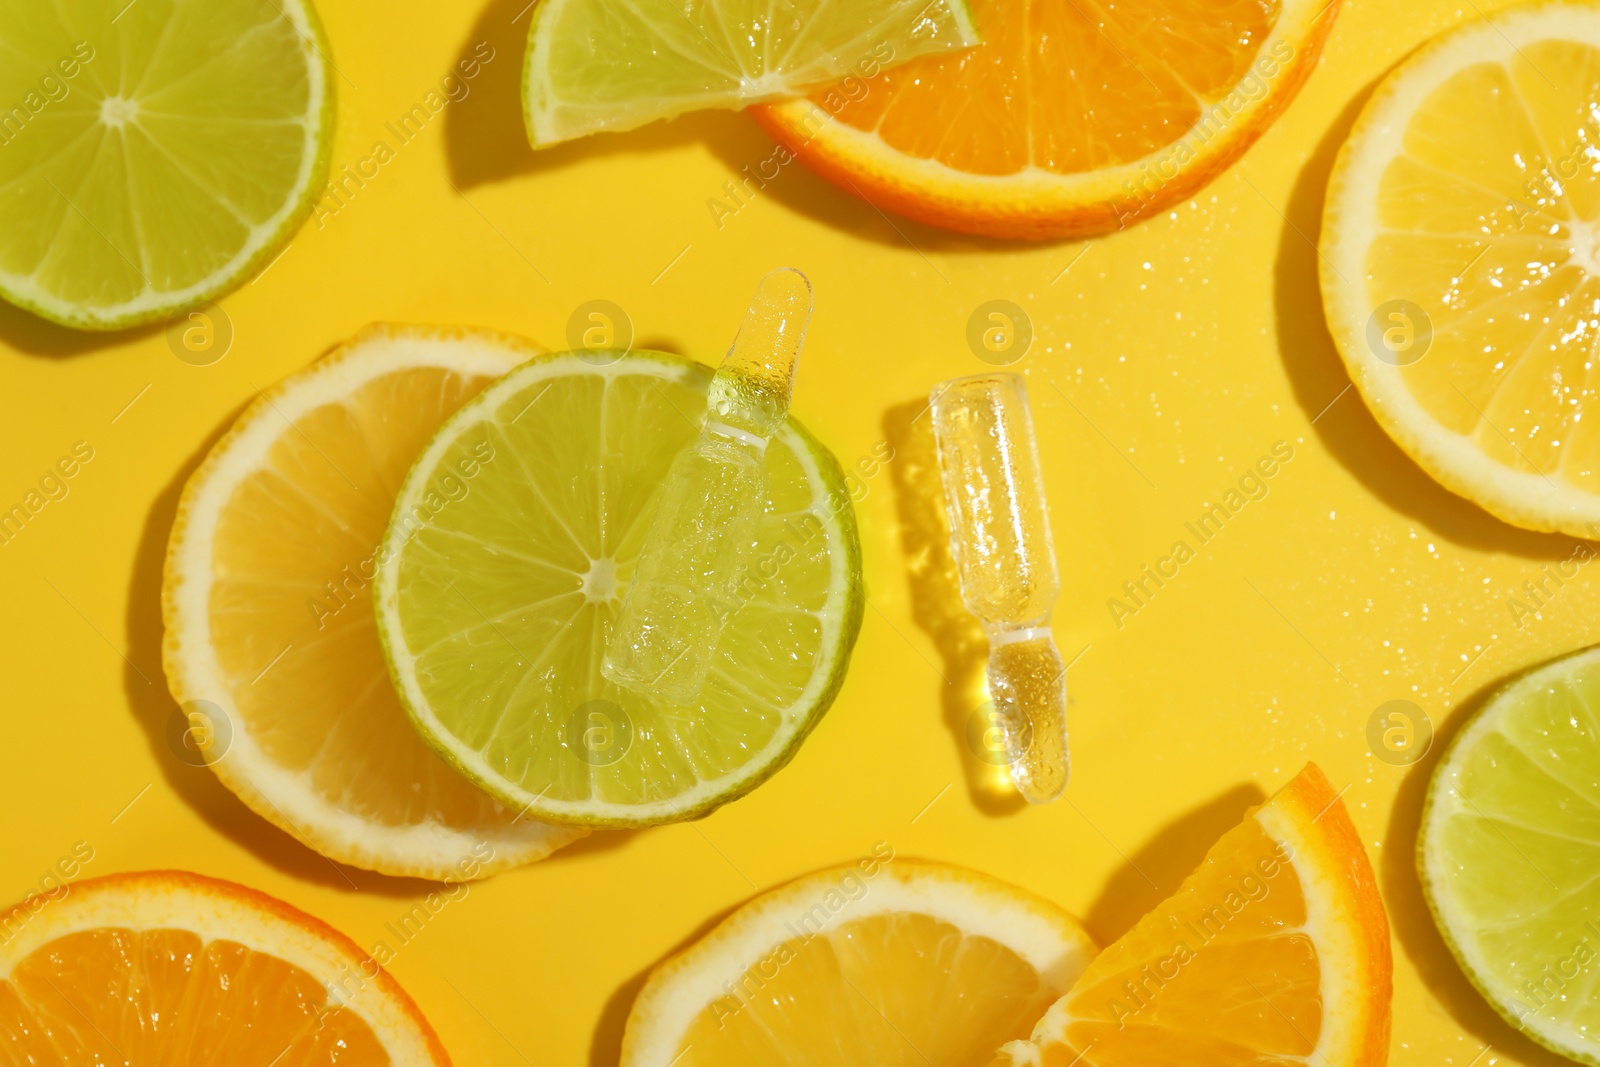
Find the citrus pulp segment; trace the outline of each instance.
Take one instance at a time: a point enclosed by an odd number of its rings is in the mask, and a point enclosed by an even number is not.
[[[1030,1038],[1003,1047],[991,1067],[1062,1067],[1077,1062],[1103,1067],[1377,1067],[1387,1062],[1390,1016],[1391,962],[1387,921],[1368,859],[1343,804],[1319,769],[1312,765],[1220,839],[1177,892],[1097,957],[1067,995],[1050,1007]]]
[[[537,148],[605,130],[621,131],[692,110],[741,107],[795,93],[846,76],[858,78],[919,56],[969,47],[979,42],[966,0],[855,0],[843,4],[820,0],[783,0],[776,4],[729,0],[540,0],[533,16],[523,76],[524,111],[530,141]]]
[[[692,947],[658,967],[636,998],[624,1036],[621,1067],[715,1067],[759,1063],[843,1067],[966,1067],[984,1062],[1000,1041],[1023,1034],[1054,998],[1069,988],[1095,953],[1095,946],[1075,919],[1048,901],[981,874],[949,866],[895,858],[883,843],[857,862],[804,877],[745,904]]]
[[[1385,78],[1366,106],[1339,155],[1328,188],[1322,231],[1321,284],[1330,329],[1352,378],[1377,418],[1402,449],[1445,486],[1515,525],[1593,537],[1600,517],[1600,434],[1595,433],[1595,305],[1600,296],[1600,184],[1589,158],[1594,140],[1592,110],[1600,104],[1600,5],[1555,1],[1497,11],[1493,22],[1475,20],[1427,45]]]
[[[997,237],[1040,238],[1079,236],[1115,230],[1190,196],[1242,155],[1293,97],[1315,65],[1341,3],[1337,0],[1084,0],[1066,4],[973,0],[973,11],[985,45],[964,53],[928,56],[854,84],[847,82],[813,91],[809,97],[758,107],[754,113],[770,133],[819,174],[877,206],[932,225]]]
[[[700,815],[758,785],[790,758],[837,694],[861,620],[860,556],[853,512],[837,461],[792,419],[771,439],[765,461],[769,497],[706,685],[691,706],[668,706],[605,680],[600,671],[605,645],[654,508],[654,495],[673,459],[697,435],[712,372],[703,365],[659,352],[563,353],[531,361],[480,394],[441,430],[406,479],[395,508],[375,583],[380,630],[398,689],[420,732],[443,755],[505,804],[560,822],[595,825],[645,825]],[[471,466],[479,470],[466,492],[451,484]]]
[[[275,254],[304,216],[327,174],[334,96],[323,33],[309,0],[220,0],[203,4],[150,0],[124,5],[86,0],[8,5],[0,13],[0,108],[0,175],[0,295],[49,319],[85,329],[118,329],[171,316],[228,290]]]
[[[1558,1054],[1592,1065],[1600,1064],[1600,926],[1600,722],[1600,649],[1587,649],[1531,671],[1494,694],[1452,742],[1432,776],[1419,839],[1419,867],[1426,898],[1448,945],[1475,986],[1510,1023]]]
[[[164,663],[173,697],[190,716],[188,739],[225,784],[258,813],[334,860],[391,874],[463,880],[543,857],[582,833],[537,822],[501,807],[454,771],[416,736],[394,693],[374,626],[370,584],[397,487],[431,435],[463,402],[540,349],[526,341],[481,331],[378,326],[258,396],[211,451],[184,489],[169,544],[163,591]]]
[[[270,1063],[309,1067],[446,1067],[450,1062],[436,1035],[405,991],[348,938],[287,904],[241,886],[184,872],[158,871],[87,879],[37,907],[27,901],[0,916],[0,1058],[10,1063],[89,1067],[113,1063],[142,1067],[184,1063]]]

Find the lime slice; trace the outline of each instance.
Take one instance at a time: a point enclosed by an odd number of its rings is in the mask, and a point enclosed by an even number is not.
[[[668,706],[604,680],[599,665],[655,505],[654,495],[674,457],[698,432],[711,370],[677,356],[639,352],[563,354],[533,359],[491,386],[449,420],[413,467],[399,493],[382,549],[375,588],[379,629],[399,694],[423,736],[442,755],[507,806],[556,822],[634,827],[694,817],[749,791],[786,763],[832,701],[843,679],[862,615],[859,541],[842,473],[834,457],[791,419],[766,450],[769,497],[736,606],[723,632],[709,679],[693,705]]]
[[[1562,658],[1520,677],[1498,692],[1462,729],[1435,771],[1422,821],[1418,858],[1423,886],[1438,925],[1470,980],[1505,1018],[1545,1047],[1589,1065],[1600,1065],[1600,871],[1600,650],[1600,646]]]
[[[85,329],[118,329],[171,316],[227,291],[277,252],[326,180],[333,101],[320,26],[306,0],[136,0],[62,0],[53,4],[11,3],[0,10],[0,296],[57,322]]]
[[[531,144],[541,147],[602,131],[621,131],[697,109],[734,109],[799,94],[811,88],[843,79],[838,106],[869,94],[880,71],[920,56],[971,47],[981,40],[966,0],[780,0],[776,3],[741,0],[540,0],[532,21],[523,81],[525,115]]]

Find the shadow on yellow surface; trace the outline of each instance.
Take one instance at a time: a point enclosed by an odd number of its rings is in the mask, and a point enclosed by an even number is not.
[[[531,15],[523,10],[532,6],[530,0],[495,0],[486,6],[457,56],[458,62],[475,62],[478,46],[485,42],[494,49],[494,58],[473,82],[470,95],[449,109],[444,127],[451,179],[466,188],[536,170],[539,163],[527,140],[521,104],[521,73]]]
[[[77,330],[56,324],[16,306],[0,301],[0,343],[30,355],[59,357],[76,355],[137,341],[159,332],[163,327],[159,324],[112,332]]]
[[[944,682],[941,701],[944,722],[961,757],[970,800],[979,811],[994,817],[1014,814],[1027,804],[1014,790],[1004,769],[981,761],[972,743],[970,721],[984,701],[985,666],[989,647],[979,623],[964,607],[951,554],[935,445],[926,399],[916,399],[887,409],[883,421],[884,433],[896,460],[890,464],[908,579],[913,620],[933,639],[941,657]]]
[[[1294,394],[1329,453],[1370,491],[1392,509],[1421,523],[1436,536],[1469,548],[1495,550],[1534,560],[1566,558],[1572,553],[1573,539],[1566,535],[1536,533],[1511,526],[1435,482],[1386,435],[1352,384],[1326,324],[1318,276],[1319,254],[1315,243],[1319,237],[1327,184],[1336,156],[1375,86],[1373,82],[1356,95],[1326,133],[1297,179],[1285,212],[1289,225],[1283,229],[1275,267],[1275,301],[1278,339]]]
[[[655,960],[620,984],[606,1001],[593,1032],[588,1059],[588,1067],[618,1067],[626,1024],[635,1001],[652,973],[665,962],[699,942],[724,920],[769,889],[755,893],[709,918]]]
[[[1395,941],[1417,969],[1425,988],[1444,1006],[1459,1026],[1502,1056],[1532,1067],[1559,1067],[1572,1063],[1534,1043],[1501,1018],[1470,983],[1437,929],[1423,895],[1416,860],[1417,841],[1428,786],[1441,756],[1461,728],[1508,679],[1502,678],[1488,683],[1458,705],[1447,722],[1441,725],[1426,756],[1408,770],[1394,800],[1378,874]]]
[[[1129,931],[1140,919],[1176,892],[1183,881],[1199,866],[1214,843],[1241,822],[1248,810],[1265,802],[1267,796],[1259,785],[1252,782],[1236,785],[1166,825],[1115,870],[1083,919],[1096,943],[1106,947]]]

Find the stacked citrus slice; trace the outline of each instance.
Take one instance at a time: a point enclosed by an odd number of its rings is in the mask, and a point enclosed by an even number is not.
[[[392,688],[375,629],[370,585],[398,487],[428,439],[465,401],[540,349],[520,339],[479,331],[375,327],[259,396],[212,450],[185,488],[170,540],[163,594],[166,672],[174,697],[188,714],[204,761],[255,811],[335,860],[392,874],[462,880],[540,858],[583,833],[550,826],[498,805],[431,752],[411,728]]]
[[[1387,921],[1369,861],[1343,805],[1319,769],[1311,765],[1216,844],[1178,891],[1092,962],[1069,994],[1050,1008],[1029,1039],[1003,1048],[993,1067],[1088,1062],[1101,1067],[1296,1065],[1323,1067],[1377,1067],[1388,1060],[1391,966]]]
[[[601,675],[600,661],[671,460],[697,435],[712,373],[701,364],[657,352],[560,353],[530,361],[484,391],[445,425],[406,477],[378,563],[376,589],[379,628],[401,697],[420,732],[439,753],[509,807],[560,822],[591,825],[645,825],[697,816],[756,787],[791,758],[838,693],[861,620],[860,553],[852,507],[836,459],[792,418],[765,452],[767,499],[708,682],[691,706],[674,705],[611,683]]]
[[[1024,3],[1017,0],[973,0],[974,15],[986,43],[970,51],[920,58],[903,66],[814,91],[810,97],[757,108],[756,117],[810,168],[873,204],[930,224],[992,236],[1034,238],[1073,236],[1114,230],[1193,194],[1241,155],[1291,99],[1314,67],[1340,0],[1081,0],[1071,3]]]
[[[202,5],[160,0],[114,4],[66,0],[50,4],[6,4],[0,10],[0,144],[0,296],[69,326],[113,330],[169,316],[231,288],[276,253],[305,215],[327,172],[333,113],[332,70],[316,13],[307,0],[217,0]]]
[[[1514,7],[1468,24],[1421,49],[1388,76],[1367,103],[1339,157],[1330,181],[1322,230],[1321,281],[1329,327],[1353,379],[1380,423],[1403,449],[1444,485],[1513,524],[1593,538],[1600,518],[1600,434],[1597,430],[1594,359],[1600,279],[1600,192],[1592,165],[1594,108],[1600,103],[1600,6],[1560,0]]]
[[[0,916],[0,1058],[9,1063],[89,1067],[113,1063],[136,1067],[207,1063],[294,1065],[300,1067],[446,1067],[450,1062],[431,1027],[398,984],[348,938],[286,904],[238,885],[186,873],[169,871],[119,875],[78,883],[36,912],[24,904]]]
[[[941,1067],[1067,1067],[1072,1064],[1120,1067],[1377,1067],[1387,1061],[1391,968],[1387,922],[1367,858],[1343,805],[1318,768],[1311,766],[1221,839],[1175,894],[1091,962],[1092,945],[1070,917],[1038,898],[954,868],[895,860],[885,849],[853,866],[811,876],[748,903],[689,950],[659,967],[638,996],[624,1039],[623,1067],[656,1067],[781,1062],[795,1065]]]

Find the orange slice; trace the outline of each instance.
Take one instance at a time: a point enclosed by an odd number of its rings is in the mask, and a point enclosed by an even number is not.
[[[111,876],[74,884],[55,900],[39,897],[0,916],[0,1062],[58,1067],[163,1067],[170,1064],[271,1064],[277,1067],[448,1067],[449,1059],[431,1027],[394,979],[344,935],[285,903],[244,887],[184,872],[159,871]]]
[[[726,1067],[754,1064],[830,1067],[964,1067],[982,1062],[1002,1040],[1020,1035],[1083,970],[1096,948],[1076,920],[1048,901],[983,875],[944,865],[895,859],[893,850],[883,844],[856,863],[818,872],[755,898],[682,954],[661,965],[641,991],[627,1022],[621,1067]]]
[[[1068,995],[1052,1005],[1029,1039],[1004,1046],[990,1067],[1090,1067],[1353,1067],[1386,1063],[1390,1020],[1391,966],[1387,921],[1367,856],[1342,803],[1316,765],[1310,766],[1217,843],[1177,892],[1093,961]]]
[[[466,880],[543,857],[586,831],[552,827],[503,808],[434,754],[415,733],[393,689],[376,630],[370,584],[399,486],[413,461],[444,420],[491,382],[541,350],[527,341],[480,331],[377,326],[260,395],[212,450],[185,488],[170,540],[163,591],[164,663],[172,694],[189,716],[188,740],[224,783],[258,813],[334,860],[394,875]],[[462,497],[473,490],[471,474],[450,481]]]
[[[1075,0],[1065,3],[974,0],[971,6],[986,43],[975,50],[916,59],[887,71],[865,62],[854,76],[802,99],[754,108],[757,119],[812,170],[878,206],[935,226],[1000,237],[1040,238],[1077,236],[1115,230],[1193,194],[1239,157],[1291,99],[1314,67],[1341,0]]]

